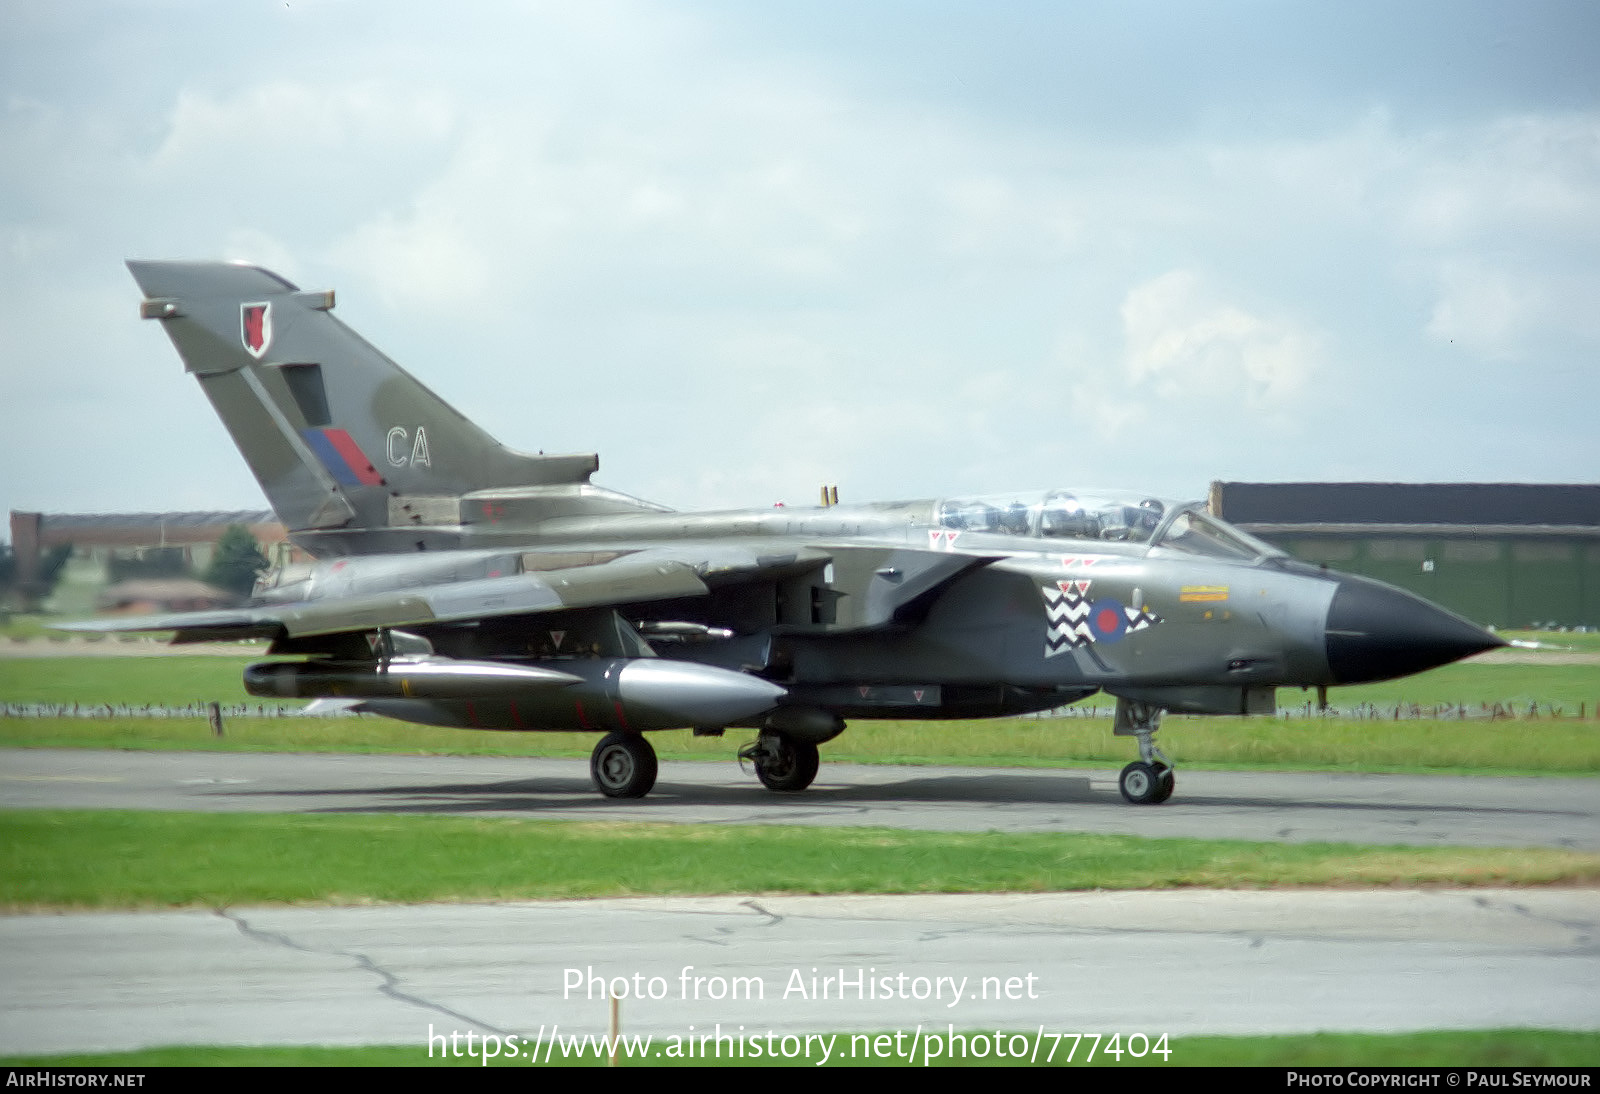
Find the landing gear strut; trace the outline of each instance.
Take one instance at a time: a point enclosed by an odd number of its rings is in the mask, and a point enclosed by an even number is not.
[[[1126,800],[1134,804],[1159,804],[1169,799],[1175,789],[1175,778],[1170,760],[1154,745],[1153,736],[1160,726],[1161,708],[1145,703],[1118,698],[1113,731],[1115,735],[1137,737],[1141,760],[1125,766],[1119,777],[1119,789]]]
[[[820,762],[819,751],[815,744],[795,739],[786,734],[763,732],[754,743],[739,751],[739,759],[752,762],[761,783],[770,790],[778,792],[800,792],[810,786],[818,771]]]
[[[610,798],[642,798],[652,789],[657,777],[658,763],[653,747],[641,735],[615,732],[603,737],[591,754],[591,777],[601,793]]]

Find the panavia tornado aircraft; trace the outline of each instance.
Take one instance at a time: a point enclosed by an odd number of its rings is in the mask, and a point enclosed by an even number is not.
[[[1011,715],[1057,708],[1102,691],[1116,697],[1115,732],[1136,738],[1139,758],[1121,771],[1120,792],[1131,803],[1162,803],[1174,792],[1173,766],[1153,743],[1162,713],[1272,713],[1277,687],[1321,687],[1402,677],[1503,644],[1486,630],[1404,591],[1298,562],[1190,504],[1073,489],[853,505],[681,513],[591,484],[596,455],[529,455],[505,449],[332,316],[332,291],[305,291],[261,267],[223,263],[131,261],[146,318],[158,320],[219,414],[293,540],[316,560],[266,574],[247,607],[78,624],[94,630],[174,630],[174,642],[268,637],[271,654],[301,658],[250,665],[244,683],[257,696],[345,699],[358,709],[417,723],[495,730],[588,730],[603,734],[590,759],[594,783],[608,797],[643,797],[654,785],[658,763],[644,732],[680,728],[715,736],[734,726],[757,731],[740,755],[772,791],[803,791],[818,772],[819,746],[844,731],[847,718],[936,719]]]

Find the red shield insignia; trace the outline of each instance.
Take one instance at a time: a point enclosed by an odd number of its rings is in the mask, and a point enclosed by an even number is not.
[[[241,303],[241,337],[244,347],[256,358],[262,357],[270,344],[272,332],[271,321],[271,302]]]

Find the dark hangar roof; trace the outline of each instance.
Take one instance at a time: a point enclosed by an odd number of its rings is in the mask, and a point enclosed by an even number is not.
[[[1389,525],[1600,526],[1600,484],[1388,483],[1255,483],[1221,482],[1214,484],[1213,495],[1219,502],[1220,515],[1234,524]]]

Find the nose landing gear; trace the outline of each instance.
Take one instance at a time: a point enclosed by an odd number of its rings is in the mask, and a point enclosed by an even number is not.
[[[1138,761],[1128,764],[1122,771],[1119,778],[1119,787],[1126,800],[1135,804],[1159,804],[1171,797],[1175,784],[1175,778],[1171,767],[1161,764]]]
[[[1137,737],[1141,759],[1126,766],[1119,776],[1119,788],[1126,801],[1135,804],[1160,804],[1169,799],[1175,788],[1175,778],[1171,762],[1154,744],[1153,737],[1159,726],[1162,709],[1151,704],[1118,698],[1113,729],[1115,735]]]

